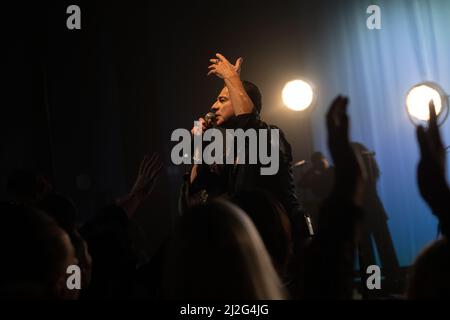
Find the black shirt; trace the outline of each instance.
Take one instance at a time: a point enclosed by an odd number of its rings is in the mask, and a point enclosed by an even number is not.
[[[265,166],[258,159],[257,164],[250,164],[246,161],[238,164],[212,165],[214,166],[201,165],[197,178],[194,182],[191,191],[196,192],[202,189],[206,190],[210,198],[223,194],[227,194],[231,196],[242,190],[261,189],[268,191],[283,205],[291,221],[297,220],[304,215],[299,204],[298,198],[296,194],[292,168],[292,158],[291,147],[285,137],[284,133],[277,127],[266,123],[260,120],[254,113],[237,116],[230,120],[221,130],[232,129],[242,129],[245,131],[249,129],[255,129],[257,133],[258,145],[259,145],[258,129],[264,129],[268,130],[268,143],[270,143],[270,129],[278,129],[279,135],[278,151],[279,155],[279,163],[278,172],[273,175],[262,175],[260,169]],[[248,161],[249,141],[250,140],[246,139],[245,153]],[[235,155],[239,154],[236,149]],[[270,151],[270,146],[266,149]]]

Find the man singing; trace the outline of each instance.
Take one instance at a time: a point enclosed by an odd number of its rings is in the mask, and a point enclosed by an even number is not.
[[[263,166],[259,160],[257,164],[251,164],[238,158],[233,164],[218,165],[194,164],[190,174],[190,194],[203,194],[210,198],[223,194],[233,195],[242,190],[257,189],[263,189],[270,192],[284,207],[290,219],[294,243],[299,244],[313,234],[312,227],[309,222],[309,218],[301,209],[296,195],[291,164],[292,164],[291,148],[283,133],[279,130],[279,139],[278,143],[279,161],[278,173],[271,175],[263,175],[260,170]],[[260,120],[260,115],[262,104],[261,92],[253,83],[240,80],[240,69],[243,59],[239,58],[233,66],[223,55],[217,53],[216,58],[210,60],[209,75],[213,74],[224,80],[224,86],[210,110],[215,114],[215,124],[220,130],[229,129],[253,129],[257,132],[262,129],[269,132],[276,127],[268,124]],[[203,130],[209,128],[204,118],[199,118]],[[246,141],[246,154],[248,158],[249,150],[248,141]],[[193,128],[193,134],[197,129]]]

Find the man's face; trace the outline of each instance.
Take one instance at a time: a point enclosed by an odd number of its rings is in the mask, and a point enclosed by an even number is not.
[[[235,115],[234,111],[229,95],[228,88],[224,87],[217,98],[216,102],[215,102],[211,108],[211,110],[215,112],[216,118],[216,124],[219,126],[226,122]]]

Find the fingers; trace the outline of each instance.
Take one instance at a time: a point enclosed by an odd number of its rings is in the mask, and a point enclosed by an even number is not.
[[[341,97],[340,101],[339,102],[336,107],[335,114],[337,126],[340,128],[343,133],[347,131],[348,125],[348,119],[347,112],[348,98],[346,97]]]
[[[434,103],[432,99],[429,104],[429,135],[431,140],[435,145],[436,148],[443,148],[443,146],[439,130],[439,127],[437,121],[437,116]]]
[[[216,53],[216,58],[217,56],[220,60],[229,64],[229,62],[224,56],[219,53]]]
[[[348,129],[348,119],[347,112],[348,98],[339,95],[335,98],[330,107],[326,117],[327,121],[327,126],[330,131],[336,131],[337,129],[346,130]]]
[[[147,161],[148,157],[147,154],[141,162],[139,168],[138,173],[140,176],[143,172],[143,170]]]
[[[239,57],[236,61],[235,66],[237,73],[240,74],[241,68],[241,66],[243,62],[243,58],[241,57]]]
[[[347,112],[348,105],[348,101],[349,101],[347,97],[344,97],[342,103],[343,104],[339,106],[338,113],[339,125],[343,134],[348,134],[348,124],[349,122]]]
[[[326,117],[327,127],[331,127],[334,123],[334,115],[335,111],[334,111],[338,102],[341,97],[340,95],[336,97],[331,104],[326,115]]]
[[[201,123],[202,129],[201,127],[202,131],[202,132],[206,130],[207,128],[206,119],[205,121],[202,117],[201,119]]]
[[[216,57],[219,59],[212,59],[208,60],[213,64],[207,68],[211,70],[207,73],[207,76],[214,74],[223,79],[225,77],[224,73],[227,74],[235,71],[239,75],[241,66],[243,58],[240,58],[237,60],[235,65],[232,65],[224,56],[217,52]]]
[[[217,65],[213,64],[214,65],[211,65],[207,68],[211,70],[207,73],[207,77],[208,76],[212,74],[215,74],[216,73],[216,69]]]
[[[210,69],[210,70],[207,74],[207,76],[211,76],[209,75],[214,74],[220,77],[220,75],[218,71],[218,64],[214,62],[218,60],[219,59],[210,59],[211,62],[213,62],[213,64],[209,66],[208,65],[208,69]]]
[[[417,139],[418,141],[422,159],[426,157],[430,154],[430,150],[429,146],[428,137],[426,132],[423,126],[419,125],[416,130]]]
[[[155,157],[155,153],[154,152],[151,156],[147,155],[146,158],[146,162],[145,162],[142,170],[142,174],[145,175],[148,169],[148,168],[151,164]]]
[[[349,129],[349,119],[347,113],[348,98],[338,95],[333,101],[330,107],[326,117],[328,137],[328,143],[333,159],[336,163],[341,160],[343,155],[348,155],[350,145],[348,127]]]
[[[156,166],[155,167],[151,172],[150,179],[152,180],[157,179],[157,178],[161,172],[163,166],[161,161],[158,161]]]
[[[433,100],[430,100],[429,105],[429,111],[430,119],[430,123],[437,123],[437,117],[434,102]]]
[[[161,165],[154,170],[153,170],[151,175],[149,179],[145,188],[146,195],[148,198],[152,192],[159,176],[162,166],[162,164],[159,164]]]
[[[429,126],[430,134],[434,135],[433,136],[434,139],[437,132],[438,133],[437,117],[435,107],[433,100],[431,100],[429,104]]]
[[[341,103],[342,98],[340,95],[336,97],[331,104],[326,116],[327,122],[328,127],[334,127],[336,122],[336,110]]]
[[[206,128],[206,121],[202,118],[200,118],[196,121],[200,123],[199,125],[194,122],[194,126],[191,131],[192,134],[196,135],[200,135]]]
[[[148,176],[150,173],[152,169],[159,160],[159,155],[155,153],[153,153],[153,154],[150,158],[150,159],[147,163],[144,169],[143,175]]]

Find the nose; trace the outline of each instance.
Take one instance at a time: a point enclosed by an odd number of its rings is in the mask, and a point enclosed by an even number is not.
[[[219,108],[217,102],[213,104],[210,110],[210,112],[211,112],[215,113]]]

